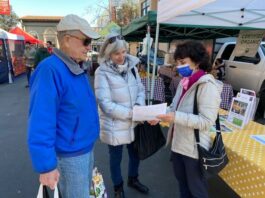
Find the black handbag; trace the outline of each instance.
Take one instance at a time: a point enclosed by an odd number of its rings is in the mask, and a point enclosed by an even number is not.
[[[223,141],[222,139],[221,130],[219,118],[219,113],[216,120],[216,135],[214,139],[212,147],[208,150],[207,150],[200,145],[199,129],[194,129],[194,132],[199,155],[199,159],[200,167],[202,174],[205,178],[209,178],[215,175],[216,175],[228,164],[229,160],[227,156]],[[198,116],[197,96],[198,86],[197,86],[195,94],[194,105],[193,113]]]
[[[143,160],[149,157],[159,150],[161,147],[165,145],[166,141],[159,124],[155,125],[151,125],[147,122],[142,123],[144,124],[139,124],[135,127],[134,131],[135,135],[135,140],[133,143],[133,148],[135,152],[140,160]]]

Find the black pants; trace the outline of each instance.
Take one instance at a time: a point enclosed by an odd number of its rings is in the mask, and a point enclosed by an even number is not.
[[[28,84],[29,85],[30,78],[32,69],[31,67],[26,67],[26,71]]]
[[[182,198],[208,198],[208,187],[207,180],[203,177],[202,176],[199,168],[199,164],[198,160],[189,157],[176,153],[172,152],[171,156],[171,160],[172,160],[175,177],[177,178],[179,184],[180,196]]]
[[[123,149],[123,145],[111,146],[113,145],[108,145],[109,149],[110,161],[110,169],[112,181],[115,187],[123,183],[123,180],[121,172],[121,165]],[[138,172],[140,161],[137,157],[136,154],[133,149],[133,144],[131,143],[127,145],[128,152],[129,158],[128,173],[128,177],[136,177],[138,176]]]

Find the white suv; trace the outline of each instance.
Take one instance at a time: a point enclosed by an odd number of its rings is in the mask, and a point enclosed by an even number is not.
[[[237,42],[225,42],[220,49],[216,57],[216,58],[222,58],[225,64],[225,80],[232,85],[234,90],[238,91],[242,88],[254,90],[257,94],[260,90],[262,84],[265,85],[265,42],[262,42],[255,57],[251,57],[241,56],[238,57],[233,55],[233,51]]]

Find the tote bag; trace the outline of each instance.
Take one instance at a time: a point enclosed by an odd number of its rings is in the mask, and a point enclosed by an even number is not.
[[[135,127],[134,131],[135,135],[135,140],[133,144],[133,147],[135,152],[140,160],[143,160],[149,157],[155,153],[162,147],[165,145],[166,141],[159,124],[155,125],[151,125],[147,122],[142,123],[144,124],[139,124]]]
[[[143,160],[149,157],[159,150],[161,147],[165,145],[166,141],[159,124],[155,125],[151,125],[147,122],[142,123],[144,124],[139,124],[134,128],[135,138],[133,145],[134,150],[140,160]],[[132,67],[131,71],[135,78],[136,80],[136,73],[134,69]]]

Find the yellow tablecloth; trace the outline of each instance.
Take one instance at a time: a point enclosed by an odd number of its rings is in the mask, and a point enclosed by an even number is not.
[[[242,197],[261,198],[265,198],[265,145],[262,144],[251,138],[250,135],[265,134],[265,126],[252,121],[242,130],[234,128],[234,132],[230,133],[223,133],[222,135],[223,139],[229,159],[229,164],[219,174],[222,178],[236,193]],[[222,110],[221,109],[220,114],[226,114],[226,111]]]

